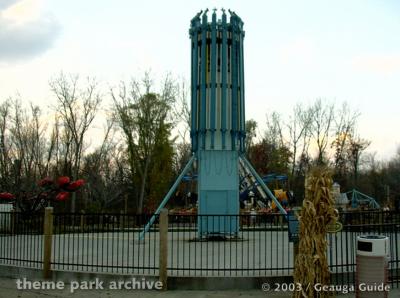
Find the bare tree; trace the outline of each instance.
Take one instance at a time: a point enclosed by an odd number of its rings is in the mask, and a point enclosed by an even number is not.
[[[356,122],[360,114],[359,112],[351,110],[346,102],[344,102],[341,108],[338,112],[335,118],[335,124],[336,128],[334,141],[332,143],[332,147],[335,151],[334,156],[334,166],[337,173],[344,175],[346,171],[347,157],[347,151],[348,144],[351,140],[351,136],[355,129]]]
[[[333,123],[335,115],[334,108],[334,104],[328,103],[323,103],[322,99],[318,98],[315,102],[312,108],[313,110],[313,119],[311,127],[311,134],[317,146],[317,155],[316,162],[320,165],[325,163],[326,154],[326,150],[329,143]]]
[[[169,76],[164,80],[160,91],[157,94],[152,91],[154,85],[148,72],[140,82],[133,79],[128,89],[125,83],[121,83],[117,94],[113,89],[111,92],[119,124],[123,132],[126,141],[132,178],[137,175],[140,177],[139,196],[136,204],[138,213],[142,213],[150,167],[153,161],[158,146],[168,138],[173,121],[173,107],[176,101],[177,93],[177,87],[175,81]]]
[[[190,121],[191,117],[190,108],[188,104],[188,99],[190,95],[190,91],[189,87],[183,78],[177,86],[177,100],[175,105],[174,103],[173,117],[175,120],[174,126],[176,127],[179,137],[176,142],[175,145],[174,168],[177,173],[181,171],[186,164],[190,158],[191,152],[191,147],[190,142],[188,139],[190,128]]]
[[[366,150],[371,143],[370,141],[363,139],[358,136],[350,139],[349,144],[347,151],[348,159],[351,165],[352,171],[353,173],[354,185],[356,188],[358,181],[358,177],[361,158],[362,153]]]
[[[190,119],[191,117],[190,108],[188,104],[188,98],[190,94],[190,90],[185,80],[182,80],[179,85],[175,85],[177,97],[176,104],[172,105],[174,109],[173,116],[175,118],[176,124],[180,126],[180,129],[177,130],[182,140],[182,142],[186,143],[188,133],[190,129]]]
[[[309,142],[309,138],[306,138],[309,136],[310,128],[312,120],[312,110],[309,108],[303,108],[302,104],[297,104],[293,109],[293,115],[289,116],[289,120],[286,125],[288,130],[289,138],[289,142],[292,154],[291,177],[294,177],[295,170],[297,163],[297,158],[299,154],[299,150],[302,142],[303,142],[303,149],[300,153],[301,156],[308,150]]]
[[[42,114],[41,109],[31,103],[29,109],[23,107],[20,100],[17,99],[12,102],[12,115],[10,118],[11,121],[9,131],[10,146],[12,146],[12,159],[20,165],[20,173],[24,178],[24,187],[29,189],[36,181],[46,175],[47,175],[45,162],[45,156],[48,150],[46,137],[47,127],[47,123],[42,120]]]
[[[1,121],[1,138],[4,150],[2,150],[1,160],[2,166],[2,174],[7,174],[6,178],[1,185],[2,189],[13,192],[16,196],[17,207],[23,210],[35,210],[38,203],[42,201],[39,196],[31,196],[35,193],[38,181],[49,175],[49,165],[53,156],[53,147],[52,142],[48,142],[47,129],[49,124],[43,118],[42,112],[40,108],[32,103],[28,106],[24,106],[21,99],[18,97],[15,99],[9,99],[6,103],[2,105],[0,111],[2,116]]]
[[[74,178],[78,177],[81,164],[82,155],[84,147],[85,136],[89,129],[95,117],[101,102],[101,96],[98,90],[98,85],[94,79],[88,78],[86,84],[82,89],[79,85],[79,77],[76,75],[67,76],[62,73],[50,81],[50,87],[58,102],[57,108],[64,130],[64,141],[67,142],[65,157],[70,157],[71,169],[71,173]],[[75,195],[71,200],[71,212],[75,212]],[[66,160],[65,165],[68,164]]]
[[[249,153],[251,148],[254,144],[255,139],[257,136],[257,122],[253,119],[248,119],[245,124],[246,134],[246,152]]]
[[[2,102],[0,106],[0,148],[1,152],[0,157],[0,176],[1,174],[0,187],[7,190],[10,184],[9,180],[10,172],[10,164],[11,164],[9,156],[9,151],[10,149],[7,140],[7,135],[9,126],[10,106],[10,100],[5,100],[7,101]]]
[[[264,138],[269,144],[273,144],[278,147],[283,147],[284,145],[284,139],[282,125],[283,122],[281,118],[281,115],[276,112],[272,112],[271,116],[267,114],[266,118],[266,129]]]
[[[109,117],[104,127],[104,133],[103,140],[100,146],[91,153],[84,156],[82,174],[88,185],[88,194],[94,204],[98,206],[98,211],[102,211],[106,208],[108,208],[113,204],[120,202],[123,198],[123,195],[125,191],[124,175],[120,173],[121,158],[122,160],[121,151],[118,147],[118,141],[116,141],[114,128],[115,122],[114,117]]]

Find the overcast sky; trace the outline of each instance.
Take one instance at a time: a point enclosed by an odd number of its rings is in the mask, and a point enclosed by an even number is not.
[[[171,0],[165,1],[137,0],[0,0],[0,101],[19,92],[24,100],[34,101],[47,106],[52,100],[48,85],[49,79],[61,71],[95,76],[105,84],[118,82],[140,74],[149,69],[155,74],[162,75],[168,72],[190,79],[190,43],[188,33],[190,19],[199,11],[206,8],[231,8],[243,19],[246,33],[245,42],[246,117],[255,119],[263,129],[266,111],[278,111],[285,117],[297,102],[310,103],[319,97],[339,103],[347,101],[352,108],[360,111],[359,130],[361,136],[372,141],[369,151],[377,151],[379,158],[386,159],[393,155],[400,144],[400,37],[400,0],[360,1],[281,1],[185,1]]]

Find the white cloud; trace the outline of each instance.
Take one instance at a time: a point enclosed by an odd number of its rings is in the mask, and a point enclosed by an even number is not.
[[[0,3],[0,10],[5,9],[13,5],[19,1],[20,0],[1,0]]]
[[[56,38],[60,32],[60,26],[56,20],[50,15],[45,15],[40,12],[40,7],[41,1],[37,0],[25,0],[21,1],[15,0],[13,1],[9,0],[2,3],[0,7],[0,62],[7,63],[32,58],[44,52],[52,46]]]

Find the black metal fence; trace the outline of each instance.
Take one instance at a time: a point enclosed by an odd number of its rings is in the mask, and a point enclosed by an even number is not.
[[[287,223],[284,216],[279,214],[250,214],[233,216],[169,214],[168,246],[168,275],[176,276],[287,276],[292,274],[294,261],[293,244],[288,241]],[[52,268],[58,270],[158,275],[160,246],[159,223],[157,216],[151,229],[140,240],[139,236],[151,215],[63,213],[54,213],[53,218]],[[328,234],[327,256],[334,284],[350,284],[354,282],[357,236],[366,233],[377,233],[389,236],[391,255],[389,263],[389,278],[392,286],[399,287],[400,269],[400,212],[349,212],[340,214],[340,220],[343,224],[343,229],[336,233]],[[43,214],[25,215],[18,213],[0,213],[0,264],[41,268],[43,255]],[[198,230],[199,221],[206,224],[206,230],[223,230],[236,231],[232,225],[238,225],[238,232],[230,234],[212,234],[205,238]]]
[[[365,234],[381,234],[389,237],[390,258],[389,261],[389,280],[391,285],[398,288],[400,284],[400,212],[367,211],[362,212],[348,212],[340,214],[340,222],[343,223],[343,229],[337,233],[328,234],[328,249],[327,253],[328,261],[332,275],[332,282],[336,284],[351,284],[355,281],[356,262],[357,236]]]
[[[43,213],[27,214],[8,212],[0,212],[0,264],[12,265],[15,266],[41,268],[42,266],[43,254]]]
[[[158,236],[158,216],[156,219],[150,231],[144,235],[144,239],[139,239],[139,235],[150,218],[149,215],[103,214],[82,214],[56,213],[54,217],[53,254],[52,264],[54,269],[61,270],[118,273],[135,274],[158,275]]]
[[[169,274],[180,276],[250,276],[290,275],[293,267],[293,244],[288,241],[287,225],[284,216],[279,214],[268,214],[264,215],[233,215],[229,216],[211,215],[170,215],[169,250]],[[239,225],[239,233],[222,235],[216,233],[205,237],[197,229],[198,221],[206,225],[205,230],[217,230],[232,231],[236,230],[232,225]]]

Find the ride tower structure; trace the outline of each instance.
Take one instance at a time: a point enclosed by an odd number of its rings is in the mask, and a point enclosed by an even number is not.
[[[192,19],[189,32],[191,41],[191,130],[190,134],[193,154],[197,156],[198,186],[198,213],[205,216],[200,218],[199,222],[198,231],[200,237],[217,234],[236,235],[238,231],[238,221],[236,217],[221,217],[217,219],[207,215],[239,215],[239,155],[245,151],[245,119],[243,41],[244,39],[243,22],[234,12],[229,11],[230,15],[229,19],[224,9],[221,18],[217,20],[217,12],[215,8],[209,21],[207,14],[208,10],[199,13]]]
[[[197,172],[198,210],[198,237],[204,239],[215,236],[234,237],[238,235],[239,229],[239,216],[240,211],[239,186],[245,180],[248,188],[254,186],[263,198],[274,201],[281,213],[286,214],[286,212],[255,170],[245,156],[245,105],[244,72],[244,50],[243,43],[245,34],[243,30],[243,21],[236,13],[228,10],[229,18],[224,8],[219,18],[215,8],[209,21],[208,9],[198,13],[191,19],[189,32],[191,43],[191,108],[190,131],[192,156],[141,233],[138,239],[142,239],[170,198],[185,175],[194,167]]]

